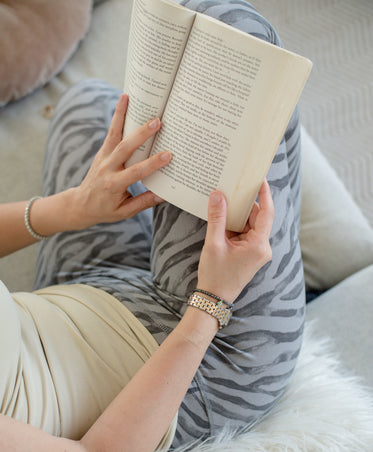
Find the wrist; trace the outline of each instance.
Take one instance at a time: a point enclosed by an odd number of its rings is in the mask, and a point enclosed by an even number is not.
[[[82,230],[87,228],[93,224],[88,222],[85,214],[86,210],[83,206],[82,196],[78,187],[74,187],[65,191],[60,193],[60,194],[64,196],[64,200],[68,203],[67,224],[69,226],[69,230]]]
[[[32,206],[30,213],[30,223],[33,229],[37,234],[48,237],[56,233],[73,230],[81,229],[74,196],[75,194],[74,189],[68,189],[68,190],[36,200]]]
[[[190,306],[188,306],[182,318],[177,327],[178,332],[182,334],[185,339],[197,346],[207,348],[210,343],[219,329],[219,325],[217,319],[205,312]]]
[[[199,278],[197,284],[197,288],[210,293],[226,301],[229,305],[233,304],[233,303],[237,297],[232,291],[222,288],[219,283],[214,284],[208,283],[203,281],[203,279]],[[217,298],[211,297],[208,298],[212,300]],[[203,295],[206,296],[207,298],[207,295]]]
[[[197,289],[193,291],[193,293],[188,300],[188,305],[203,311],[207,313],[216,319],[218,323],[219,329],[220,329],[228,325],[232,314],[231,309],[232,305],[224,300],[210,293],[200,289]]]
[[[230,309],[233,307],[233,303],[231,303],[226,300],[225,299],[214,294],[213,293],[200,288],[195,288],[197,289],[193,290],[193,295],[201,296],[209,302],[213,302],[220,306],[224,308]]]

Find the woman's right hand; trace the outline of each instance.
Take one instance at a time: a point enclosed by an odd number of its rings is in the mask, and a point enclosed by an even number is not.
[[[259,192],[259,202],[254,204],[245,229],[242,233],[235,233],[226,231],[227,204],[223,194],[217,191],[212,193],[209,200],[208,223],[205,241],[202,251],[198,271],[198,288],[208,291],[231,303],[236,299],[246,285],[263,265],[270,261],[272,254],[269,239],[274,217],[274,207],[268,182],[264,181]]]
[[[172,158],[170,152],[162,152],[137,163],[130,167],[126,167],[126,163],[138,147],[142,145],[160,129],[161,123],[159,119],[155,118],[123,138],[123,130],[128,104],[128,96],[121,94],[107,135],[101,148],[97,153],[89,170],[81,184],[73,189],[74,195],[72,204],[75,208],[77,221],[76,228],[83,229],[99,223],[116,222],[132,217],[141,211],[164,201],[149,191],[133,197],[128,190],[131,184],[141,180],[168,164]]]

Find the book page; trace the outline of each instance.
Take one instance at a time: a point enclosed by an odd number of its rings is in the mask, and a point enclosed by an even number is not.
[[[164,2],[160,0],[134,0],[132,13],[124,91],[129,95],[129,102],[124,131],[125,136],[152,118],[161,116],[180,60],[194,19],[195,13],[170,2]],[[128,166],[146,158],[150,151],[152,140],[148,140],[132,157],[127,163]]]
[[[167,150],[173,152],[173,160],[169,165],[143,181],[147,187],[170,202],[202,218],[207,219],[207,206],[209,193],[215,189],[223,190],[228,202],[228,228],[239,232],[245,226],[249,212],[294,108],[309,71],[301,64],[300,82],[294,83],[293,70],[286,61],[297,59],[308,61],[210,18],[199,14],[195,20],[163,118],[163,126],[154,143],[152,153]]]

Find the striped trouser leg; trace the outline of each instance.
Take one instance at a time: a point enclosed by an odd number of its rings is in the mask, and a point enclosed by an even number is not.
[[[147,210],[131,218],[117,223],[97,225],[82,231],[74,231],[57,234],[47,240],[40,243],[36,268],[35,289],[55,284],[83,283],[104,289],[126,304],[152,334],[160,344],[178,322],[179,317],[169,310],[154,292],[150,269],[150,254],[152,235],[152,210]],[[62,97],[56,107],[50,128],[44,164],[42,194],[46,196],[80,184],[102,144],[107,132],[120,92],[106,83],[98,80],[85,80],[73,86]],[[141,183],[130,186],[130,191],[135,195],[145,190]]]
[[[301,346],[305,307],[304,282],[300,249],[297,237],[300,211],[300,146],[298,113],[295,111],[267,175],[275,205],[275,217],[270,239],[273,255],[272,260],[262,268],[244,290],[234,304],[232,320],[229,325],[217,333],[202,362],[179,411],[178,427],[173,446],[177,446],[194,439],[218,434],[223,427],[239,430],[254,424],[269,411],[284,392],[294,368]],[[198,261],[205,234],[206,223],[167,203],[155,208],[153,233],[152,270],[155,289],[174,311],[182,313],[185,309],[186,297],[196,285]],[[212,0],[206,1],[188,0],[181,2],[185,6],[212,16],[279,46],[280,42],[272,26],[248,4],[239,0]]]
[[[230,325],[219,332],[209,348],[179,410],[179,420],[174,446],[199,438],[215,435],[224,427],[239,429],[251,426],[270,410],[284,391],[294,368],[301,344],[304,316],[304,285],[300,250],[297,237],[299,217],[300,189],[299,168],[300,150],[298,117],[295,112],[267,175],[275,205],[275,217],[271,237],[273,257],[245,288],[235,303]],[[87,283],[108,291],[124,303],[139,319],[160,343],[175,326],[185,309],[187,296],[195,286],[198,261],[205,234],[205,223],[167,203],[163,203],[155,209],[153,224],[153,239],[151,261],[150,257],[151,235],[151,212],[146,212],[132,219],[115,224],[96,226],[87,230],[58,234],[41,244],[38,260],[36,287],[59,283]],[[64,95],[56,109],[47,146],[43,191],[46,195],[80,183],[103,140],[119,93],[104,83],[96,81],[86,81],[72,88]],[[241,1],[211,1],[205,2],[189,1],[186,6],[205,12],[266,40],[279,44],[277,36],[271,26],[246,3]]]
[[[107,84],[98,80],[86,80],[74,86],[64,94],[57,105],[51,124],[47,145],[44,164],[42,194],[46,196],[80,184],[87,172],[106,135],[120,92]],[[119,223],[93,226],[85,231],[76,231],[59,234],[40,244],[37,266],[36,287],[65,282],[95,268],[96,263],[104,262],[108,259],[121,265],[133,266],[149,270],[149,251],[151,243],[151,231],[152,211],[146,211],[133,218]],[[130,190],[135,194],[143,190],[141,184],[134,184]],[[121,242],[127,243],[123,249],[118,249],[119,237]]]

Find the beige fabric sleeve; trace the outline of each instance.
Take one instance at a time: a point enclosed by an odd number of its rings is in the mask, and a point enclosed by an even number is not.
[[[10,295],[3,285],[0,293],[1,335],[0,351],[2,363],[7,363],[2,369],[0,377],[0,388],[1,412],[42,429],[54,435],[77,439],[83,435],[112,400],[158,347],[156,341],[140,322],[115,298],[100,290],[85,285],[62,285],[50,287],[31,293],[18,292]],[[176,428],[176,416],[159,446],[164,451],[170,447]]]

